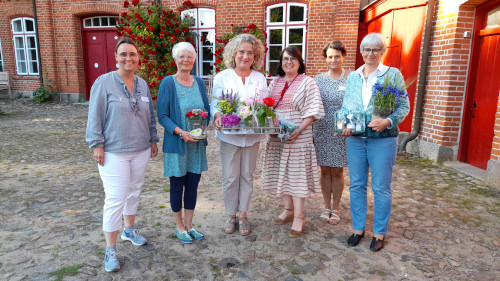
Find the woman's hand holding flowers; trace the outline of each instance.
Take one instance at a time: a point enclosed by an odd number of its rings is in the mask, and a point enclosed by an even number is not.
[[[371,129],[375,131],[380,132],[384,131],[387,127],[391,126],[391,122],[389,119],[385,118],[386,119],[378,119],[371,121],[368,125]]]

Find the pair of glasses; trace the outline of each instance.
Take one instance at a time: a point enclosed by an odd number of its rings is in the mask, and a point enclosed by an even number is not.
[[[364,48],[363,51],[363,53],[368,54],[371,52],[372,53],[375,55],[376,55],[382,50],[380,49],[376,49]]]
[[[128,58],[132,59],[136,59],[138,56],[138,54],[136,53],[132,53],[128,54],[124,52],[118,55],[121,60],[126,60]]]
[[[282,61],[286,63],[287,62],[293,62],[293,63],[297,62],[298,59],[295,57],[284,57],[283,56]]]
[[[180,60],[190,60],[194,59],[194,56],[190,55],[179,55],[177,58]]]

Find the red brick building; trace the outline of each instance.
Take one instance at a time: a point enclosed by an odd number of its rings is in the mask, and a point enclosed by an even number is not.
[[[193,0],[194,8],[183,12],[195,17],[193,30],[212,40],[231,30],[232,26],[246,26],[252,22],[267,32],[269,49],[266,59],[266,71],[276,66],[276,56],[284,46],[295,45],[302,48],[307,67],[307,74],[314,75],[326,69],[320,50],[326,42],[336,39],[343,41],[347,47],[346,67],[352,70],[363,63],[357,54],[360,39],[368,32],[381,32],[387,39],[389,49],[383,59],[386,64],[399,68],[406,77],[418,77],[419,81],[409,89],[412,108],[411,115],[402,126],[402,143],[409,152],[438,161],[458,160],[483,169],[491,183],[500,185],[500,102],[499,98],[500,78],[500,0],[318,0],[300,1],[266,0],[252,1],[230,0]],[[40,71],[48,75],[57,91],[73,100],[86,96],[95,76],[114,69],[113,45],[117,38],[114,32],[114,18],[124,11],[123,1],[35,0],[36,8],[30,0],[0,0],[0,70],[9,72],[13,92],[31,92],[40,85]],[[198,45],[197,75],[205,76],[210,72],[213,62],[213,44]],[[182,6],[183,0],[162,0],[163,5],[175,10]]]

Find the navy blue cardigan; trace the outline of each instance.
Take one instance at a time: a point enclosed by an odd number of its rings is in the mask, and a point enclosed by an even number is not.
[[[176,127],[181,127],[181,118],[186,118],[184,114],[181,112],[178,99],[173,76],[167,76],[162,81],[159,88],[158,94],[157,107],[158,121],[165,129],[163,143],[163,153],[172,153],[183,154],[182,139],[178,136],[173,134]],[[210,109],[205,83],[201,78],[195,76],[201,94],[205,109],[208,111],[208,118],[210,118]],[[208,142],[204,139],[205,147]]]

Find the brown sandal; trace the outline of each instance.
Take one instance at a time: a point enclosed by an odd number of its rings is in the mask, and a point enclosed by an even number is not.
[[[289,233],[289,237],[294,238],[300,237],[301,236],[304,229],[304,226],[306,222],[305,217],[295,217],[295,219],[298,219],[303,220],[303,223],[300,231],[295,230],[291,229]]]
[[[251,230],[250,224],[248,221],[247,217],[240,217],[239,220],[239,232],[242,236],[246,236],[250,234]]]
[[[281,225],[290,222],[292,222],[294,218],[293,210],[285,208],[286,211],[292,212],[292,214],[287,216],[285,219],[281,219],[280,217],[275,218],[274,220],[274,224],[277,225]]]
[[[232,215],[234,216],[229,216],[229,217],[226,221],[224,225],[224,232],[228,234],[229,234],[233,233],[236,229],[236,215]]]

